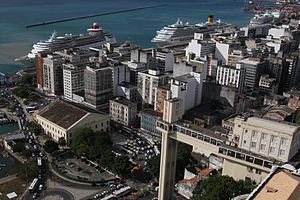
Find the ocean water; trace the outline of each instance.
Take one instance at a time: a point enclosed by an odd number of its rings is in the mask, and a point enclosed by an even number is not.
[[[0,124],[0,135],[2,134],[11,133],[17,130],[18,130],[18,124],[16,123],[10,123],[8,124]]]
[[[166,25],[173,23],[179,18],[185,22],[195,23],[206,21],[208,15],[214,15],[215,19],[219,19],[239,27],[246,24],[253,15],[242,11],[244,0],[139,0],[71,0],[0,0],[0,72],[13,72],[23,67],[19,64],[14,62],[14,59],[27,54],[31,50],[34,43],[40,40],[44,40],[48,38],[54,30],[62,35],[66,33],[78,34],[86,32],[86,30],[93,22],[97,22],[102,26],[104,30],[113,33],[118,41],[131,41],[136,43],[142,47],[150,47],[154,45],[149,41],[155,36],[156,32]],[[25,25],[46,21],[100,13],[124,9],[153,5],[160,5],[163,4],[163,6],[149,9],[117,14],[78,20],[26,29]]]

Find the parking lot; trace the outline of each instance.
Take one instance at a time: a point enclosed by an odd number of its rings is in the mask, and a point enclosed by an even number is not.
[[[97,182],[109,180],[117,178],[115,176],[102,169],[102,168],[95,163],[92,163],[84,158],[80,158],[70,152],[66,152],[58,155],[54,161],[60,171],[66,175],[75,179],[92,182]]]

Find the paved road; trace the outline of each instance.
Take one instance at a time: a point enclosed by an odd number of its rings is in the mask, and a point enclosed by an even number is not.
[[[45,190],[47,191],[43,191],[37,199],[40,200],[44,199],[47,200],[47,199],[52,200],[75,200],[75,197],[69,192],[63,189],[59,188],[52,188],[50,189]],[[25,197],[26,200],[32,200],[32,193],[27,193],[27,195]]]

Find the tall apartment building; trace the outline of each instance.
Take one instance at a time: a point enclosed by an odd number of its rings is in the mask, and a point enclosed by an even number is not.
[[[70,100],[74,99],[73,98],[73,94],[78,93],[82,93],[84,90],[84,71],[86,67],[86,66],[89,62],[89,58],[94,55],[94,54],[89,51],[77,49],[73,51],[65,51],[59,52],[60,55],[69,61],[68,63],[64,64],[63,65],[63,69],[64,91],[64,97]]]
[[[129,82],[130,80],[130,72],[127,66],[123,64],[116,62],[111,61],[110,63],[109,61],[110,67],[109,67],[112,71],[112,81],[113,95],[116,96],[117,96],[118,90],[119,83],[120,84],[124,82]]]
[[[229,64],[228,63],[229,56],[233,51],[234,50],[239,50],[240,48],[240,43],[234,41],[228,40],[219,40],[221,41],[216,41],[215,56],[217,59],[222,60],[222,64],[225,65]]]
[[[124,99],[117,98],[113,100],[110,100],[110,106],[109,111],[111,119],[111,120],[123,125],[128,126],[134,125],[136,118],[137,110],[137,106],[136,104]]]
[[[269,93],[276,94],[278,93],[278,84],[276,78],[272,78],[267,74],[265,74],[260,77],[259,86],[260,91]]]
[[[241,65],[236,66],[222,65],[223,66],[218,66],[217,71],[216,81],[218,84],[223,85],[235,87],[240,89],[241,92],[243,90],[244,78],[244,70]]]
[[[132,61],[128,62],[123,62],[123,64],[127,66],[129,70],[130,76],[130,80],[129,82],[133,85],[137,85],[138,79],[138,73],[141,72],[145,71],[146,69],[146,64],[144,63]]]
[[[138,73],[138,83],[137,85],[138,89],[138,93],[141,99],[143,104],[147,103],[148,104],[154,105],[155,103],[156,90],[158,86],[164,85],[168,83],[168,74],[162,73],[158,70],[157,71],[148,69],[150,70],[147,71]]]
[[[52,95],[62,95],[63,93],[63,70],[62,68],[64,61],[61,56],[57,55],[53,54],[55,55],[47,55],[47,57],[43,58],[43,89],[47,94]]]
[[[157,69],[163,72],[173,71],[174,61],[175,63],[175,58],[174,54],[171,50],[164,48],[160,48],[156,50],[156,55]]]
[[[300,79],[299,74],[300,76],[300,62],[299,57],[296,53],[296,55],[291,55],[289,56],[285,59],[284,60],[282,68],[282,72],[281,76],[280,85],[282,88],[282,92],[290,90]]]
[[[260,76],[261,76],[266,68],[266,63],[265,61],[261,61],[260,58],[252,57],[241,60],[237,65],[238,68],[242,68],[246,71],[245,72],[244,91],[252,91],[258,88]]]
[[[170,99],[172,97],[171,93],[171,89],[169,84],[167,85],[159,86],[157,87],[156,96],[156,101],[155,99],[156,103],[154,105],[154,109],[156,112],[163,113],[164,104],[164,100]]]
[[[110,99],[112,99],[113,95],[112,84],[112,71],[110,68],[106,67],[89,67],[87,66],[84,72],[84,83],[85,97],[85,101],[92,106],[92,107],[97,108],[103,105],[104,104],[108,104]]]
[[[172,98],[178,98],[182,100],[183,102],[183,106],[184,112],[185,112],[190,109],[201,104],[202,93],[203,81],[203,77],[202,79],[203,74],[198,73],[194,72],[189,73],[191,74],[186,74],[184,75],[171,78],[171,92]]]
[[[196,58],[197,57],[203,57],[210,54],[214,54],[215,53],[216,43],[210,40],[205,40],[205,37],[203,33],[195,33],[194,35],[194,39],[191,40],[189,44],[186,48],[186,56],[188,56],[188,54],[194,54]]]

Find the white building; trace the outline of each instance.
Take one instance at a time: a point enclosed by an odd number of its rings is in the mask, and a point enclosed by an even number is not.
[[[36,114],[36,118],[37,122],[41,125],[43,129],[45,134],[49,136],[57,142],[61,137],[65,139],[68,145],[72,142],[72,139],[77,130],[83,127],[90,127],[93,131],[108,132],[110,129],[110,118],[107,114],[93,110],[82,105],[68,102],[61,100],[57,100],[52,103],[46,107],[45,107]]]
[[[196,33],[195,32],[194,37],[186,48],[186,56],[188,56],[188,54],[194,54],[196,58],[197,57],[203,57],[209,54],[211,54],[215,53],[216,43],[212,41],[208,40],[203,40],[203,33]]]
[[[171,88],[172,98],[178,98],[182,100],[183,102],[183,109],[185,113],[188,110],[201,104],[202,93],[203,81],[203,77],[202,79],[203,74],[194,72],[191,72],[191,73],[171,78]]]
[[[123,125],[128,126],[130,126],[134,124],[136,119],[137,110],[137,106],[136,104],[124,99],[117,98],[113,100],[110,100],[110,107],[109,109],[111,120]]]
[[[300,144],[300,130],[296,124],[290,124],[283,121],[275,121],[267,119],[252,117],[244,118],[246,117],[236,117],[234,120],[233,134],[239,138],[238,146],[241,148],[251,152],[259,154],[264,156],[273,158],[280,161],[285,162],[289,161],[298,151]]]
[[[143,104],[145,103],[153,105],[155,104],[156,94],[156,88],[159,86],[164,85],[168,83],[168,74],[162,73],[158,70],[157,71],[148,69],[150,70],[146,71],[147,72],[138,72],[138,81],[137,85],[138,89],[138,93],[142,100]]]
[[[218,66],[217,71],[216,82],[221,85],[230,86],[234,86],[232,87],[240,88],[242,91],[244,80],[244,70],[241,65],[239,65],[235,67],[234,66],[222,65],[223,66]]]

